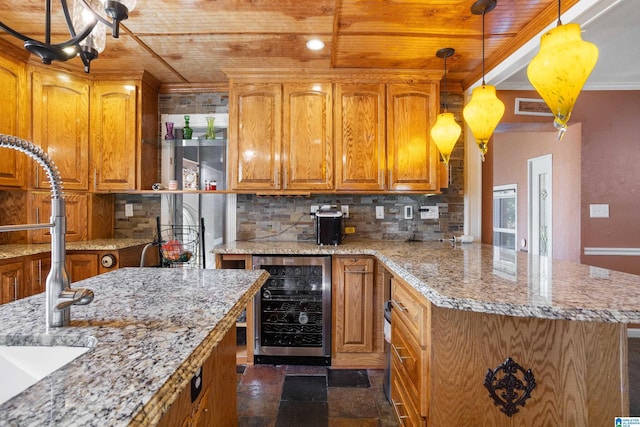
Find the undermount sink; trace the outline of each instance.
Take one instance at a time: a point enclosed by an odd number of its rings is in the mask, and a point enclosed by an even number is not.
[[[0,405],[22,392],[48,375],[63,367],[88,351],[95,345],[96,340],[92,337],[54,337],[47,335],[20,337],[0,337],[0,369],[3,379],[3,385],[0,389]]]

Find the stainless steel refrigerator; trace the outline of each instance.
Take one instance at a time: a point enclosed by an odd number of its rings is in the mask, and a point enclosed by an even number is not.
[[[162,169],[162,190],[168,190],[172,183],[178,191],[162,191],[162,204],[160,224],[163,229],[174,227],[192,228],[197,230],[199,239],[196,257],[192,265],[196,267],[214,268],[214,256],[209,252],[213,247],[226,241],[227,227],[226,220],[229,196],[223,192],[227,187],[227,136],[228,114],[190,114],[190,126],[193,130],[192,139],[162,139]],[[184,122],[184,115],[161,115],[163,133],[167,131],[166,122],[173,122],[176,135],[180,135]],[[205,139],[206,125],[206,117],[215,117],[215,139]]]

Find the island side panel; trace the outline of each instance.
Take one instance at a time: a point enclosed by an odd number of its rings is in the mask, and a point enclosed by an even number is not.
[[[427,422],[433,425],[532,426],[549,425],[578,426],[600,426],[610,424],[615,416],[627,415],[629,411],[628,395],[627,346],[624,324],[570,321],[527,318],[469,312],[432,306],[429,350],[430,358],[431,400]],[[526,370],[531,369],[537,383],[525,405],[518,407],[519,411],[510,418],[499,410],[484,385],[485,377],[489,369],[494,370],[509,357]]]

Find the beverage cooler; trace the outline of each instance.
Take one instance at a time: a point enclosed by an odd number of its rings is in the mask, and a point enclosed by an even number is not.
[[[255,256],[253,260],[253,268],[266,270],[271,275],[255,298],[255,344],[254,359],[255,363],[330,365],[331,339],[331,256]]]

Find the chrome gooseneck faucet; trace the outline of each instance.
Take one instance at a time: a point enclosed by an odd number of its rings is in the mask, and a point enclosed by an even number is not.
[[[0,148],[11,148],[26,154],[40,164],[45,171],[51,186],[51,216],[49,224],[35,224],[0,226],[0,232],[17,231],[45,228],[51,228],[51,269],[46,281],[46,328],[68,326],[70,321],[70,305],[88,305],[94,298],[93,292],[88,289],[74,289],[70,287],[70,279],[65,267],[66,206],[62,191],[62,185],[59,172],[48,154],[41,148],[28,141],[12,136],[0,134]]]

